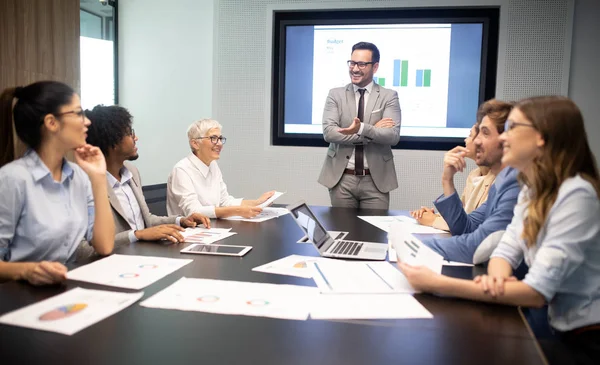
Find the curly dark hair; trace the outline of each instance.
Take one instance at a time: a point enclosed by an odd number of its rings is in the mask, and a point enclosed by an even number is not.
[[[91,124],[88,129],[88,133],[87,142],[92,145],[99,147],[105,156],[108,156],[109,150],[120,144],[123,138],[131,134],[132,130],[132,116],[126,108],[114,105],[112,106],[97,105],[91,110],[86,110],[86,115],[91,122]]]

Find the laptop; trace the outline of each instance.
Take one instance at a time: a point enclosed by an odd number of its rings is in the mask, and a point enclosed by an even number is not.
[[[329,234],[305,202],[303,201],[286,207],[290,212],[296,222],[319,251],[320,255],[324,257],[350,259],[375,260],[385,260],[388,248],[388,244],[345,240],[337,240],[330,236]]]

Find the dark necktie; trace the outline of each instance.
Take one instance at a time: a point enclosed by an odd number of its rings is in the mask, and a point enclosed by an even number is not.
[[[364,146],[361,144],[355,146],[355,175],[364,175],[364,157],[363,150]],[[358,105],[358,109],[357,116],[361,123],[364,122],[364,94],[367,89],[358,89],[360,96]]]

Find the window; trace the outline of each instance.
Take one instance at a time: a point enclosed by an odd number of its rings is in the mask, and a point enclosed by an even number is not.
[[[117,76],[117,59],[116,55],[117,45],[116,35],[117,13],[117,2],[111,0],[104,2],[96,0],[80,0],[80,56],[81,90],[82,108],[90,109],[99,104],[112,105],[118,103]]]

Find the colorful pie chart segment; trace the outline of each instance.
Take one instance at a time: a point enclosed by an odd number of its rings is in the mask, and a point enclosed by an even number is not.
[[[71,316],[80,312],[86,308],[88,304],[80,303],[71,304],[59,307],[51,311],[42,314],[39,318],[40,321],[51,321],[63,319]]]

